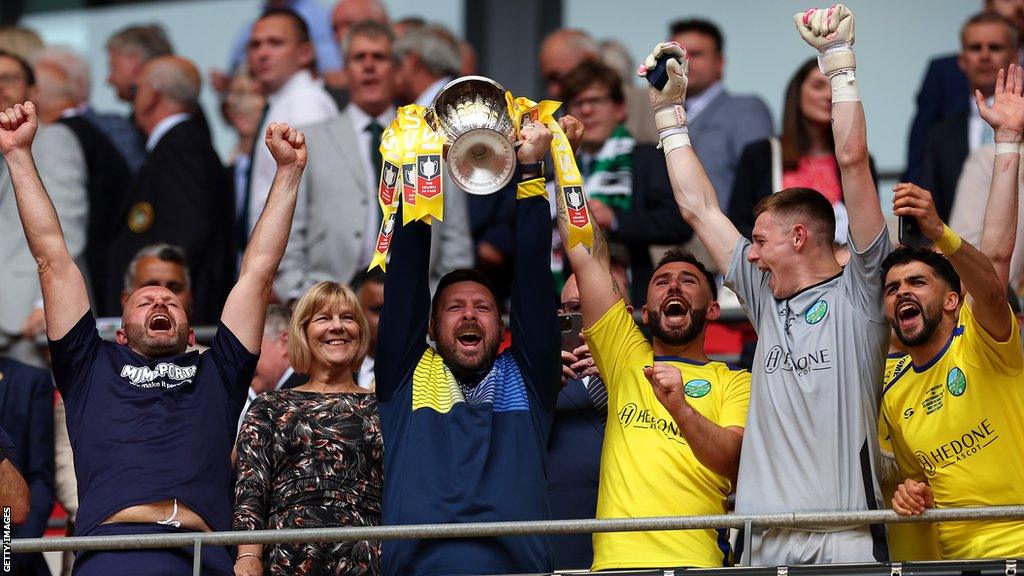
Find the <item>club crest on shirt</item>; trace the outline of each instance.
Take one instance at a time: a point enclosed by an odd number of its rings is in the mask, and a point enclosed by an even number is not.
[[[809,324],[817,324],[826,316],[828,309],[828,305],[826,301],[822,300],[818,300],[809,308],[805,314],[805,321]]]
[[[948,372],[946,380],[946,386],[949,392],[954,396],[959,397],[965,392],[967,384],[966,376],[960,368],[954,367]]]
[[[685,383],[684,390],[685,395],[692,398],[700,398],[707,395],[711,389],[711,384],[708,380],[700,379],[695,380],[691,380]]]
[[[133,205],[129,212],[128,219],[128,224],[129,228],[133,233],[140,234],[146,231],[151,227],[155,217],[155,209],[151,203],[143,201]]]
[[[180,366],[176,364],[163,362],[152,367],[144,366],[135,366],[127,364],[122,367],[120,376],[127,379],[131,385],[141,388],[160,388],[171,389],[187,383],[191,383],[197,371],[197,366]]]

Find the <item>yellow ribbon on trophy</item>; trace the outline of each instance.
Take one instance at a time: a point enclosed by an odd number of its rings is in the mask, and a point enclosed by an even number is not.
[[[444,141],[426,122],[424,116],[426,109],[420,105],[411,104],[398,109],[393,127],[397,126],[395,132],[401,142],[402,189],[401,200],[404,206],[402,221],[403,225],[416,220],[421,220],[429,224],[435,219],[443,220],[443,177],[444,165],[442,154]]]
[[[402,184],[402,169],[401,165],[403,153],[401,139],[397,133],[397,120],[383,132],[379,149],[383,159],[378,188],[378,199],[382,215],[381,224],[375,245],[373,257],[368,270],[379,267],[386,272],[386,265],[399,207]]]
[[[509,103],[509,111],[516,127],[517,135],[523,124],[523,120],[528,117],[530,121],[540,122],[550,130],[553,136],[550,149],[556,177],[557,193],[562,195],[567,209],[568,250],[581,243],[589,249],[593,245],[593,227],[587,204],[587,200],[582,176],[577,166],[573,150],[564,132],[552,115],[562,104],[556,101],[546,100],[536,103],[524,97],[512,98],[510,93],[506,93],[506,98]]]

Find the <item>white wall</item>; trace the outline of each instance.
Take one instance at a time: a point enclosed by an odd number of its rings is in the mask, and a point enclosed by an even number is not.
[[[762,95],[773,111],[777,128],[781,119],[781,103],[786,83],[798,64],[814,54],[794,30],[792,15],[816,4],[805,0],[643,0],[631,2],[627,11],[622,0],[565,0],[565,25],[587,30],[597,38],[616,38],[625,43],[638,63],[658,41],[666,37],[669,22],[679,18],[697,16],[715,21],[723,29],[727,62],[726,83],[731,91]],[[982,6],[980,0],[845,0],[856,16],[856,43],[854,47],[858,63],[858,79],[867,115],[870,149],[880,170],[903,170],[906,142],[915,107],[914,100],[928,61],[934,55],[957,52],[959,28],[963,21]]]
[[[162,2],[35,14],[24,17],[22,24],[38,31],[47,43],[64,44],[86,55],[92,67],[92,102],[95,109],[128,114],[128,106],[118,101],[114,92],[105,82],[107,71],[107,57],[104,47],[107,38],[118,29],[131,24],[157,22],[165,27],[177,53],[194,61],[202,70],[221,69],[226,65],[231,47],[240,29],[250,23],[260,13],[263,0],[185,0],[176,2]],[[412,15],[420,15],[445,25],[461,35],[463,27],[463,0],[384,0],[393,20]],[[216,147],[225,158],[234,142],[233,136],[221,119],[215,96],[207,83],[204,87],[201,100],[212,128]],[[333,6],[333,0],[316,0],[327,7]]]

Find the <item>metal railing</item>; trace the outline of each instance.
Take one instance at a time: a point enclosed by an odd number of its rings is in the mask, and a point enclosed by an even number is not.
[[[379,526],[192,533],[17,539],[10,541],[13,553],[84,550],[117,550],[194,547],[194,576],[201,574],[201,551],[203,546],[235,546],[243,544],[283,544],[364,540],[382,540],[578,534],[582,533],[744,528],[746,550],[750,550],[753,528],[829,528],[860,525],[952,521],[1024,520],[1024,505],[990,507],[931,509],[919,516],[900,516],[889,510],[846,512],[818,512],[751,515],[717,515],[575,520]]]

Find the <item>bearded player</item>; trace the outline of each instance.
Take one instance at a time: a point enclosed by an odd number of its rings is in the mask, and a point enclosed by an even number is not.
[[[998,73],[993,105],[987,106],[980,92],[975,95],[981,117],[994,129],[996,148],[991,189],[986,210],[980,251],[961,239],[939,219],[930,193],[912,185],[898,185],[894,199],[894,214],[917,221],[924,235],[940,248],[942,255],[927,250],[904,248],[894,251],[883,264],[886,316],[911,359],[891,378],[882,396],[882,414],[888,425],[898,466],[912,475],[898,487],[892,501],[894,511],[914,516],[933,506],[946,508],[1018,504],[1024,501],[1024,486],[1018,480],[1024,471],[1019,451],[1024,443],[1024,391],[1021,378],[1024,358],[1016,317],[1006,301],[1006,290],[1017,225],[1019,167],[1024,118],[1024,81],[1020,68],[1011,64],[1008,71]],[[938,524],[939,543],[943,559],[998,558],[1024,556],[1024,524],[1018,520],[977,522],[944,522]]]

